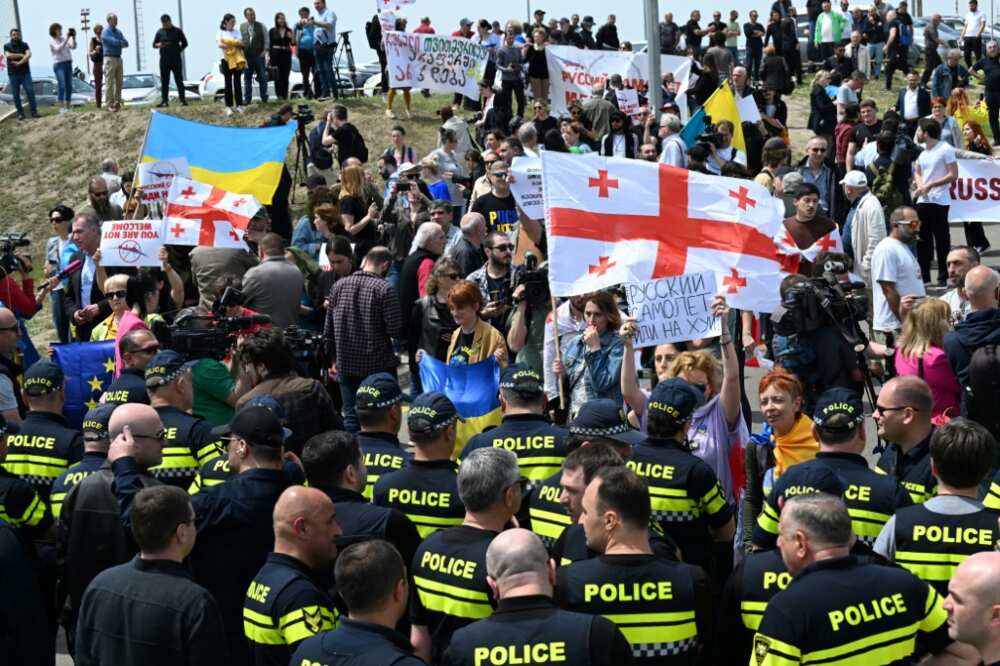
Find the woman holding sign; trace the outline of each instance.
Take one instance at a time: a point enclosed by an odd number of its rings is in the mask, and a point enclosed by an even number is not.
[[[609,398],[620,404],[622,400],[620,377],[623,363],[624,343],[618,332],[621,325],[621,318],[615,297],[609,292],[597,292],[589,297],[584,308],[585,329],[567,340],[562,347],[562,358],[553,362],[553,370],[557,375],[564,373],[569,387],[569,413],[573,416],[586,401],[596,398]]]

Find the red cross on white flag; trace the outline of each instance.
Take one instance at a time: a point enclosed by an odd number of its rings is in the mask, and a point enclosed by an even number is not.
[[[177,245],[200,245],[246,249],[242,231],[246,229],[250,220],[262,206],[253,196],[229,192],[213,186],[181,177],[175,177],[168,195],[164,215],[166,244]]]

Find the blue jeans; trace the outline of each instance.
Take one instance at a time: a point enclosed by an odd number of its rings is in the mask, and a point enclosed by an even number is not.
[[[247,66],[243,71],[243,103],[245,107],[251,103],[252,95],[252,83],[255,74],[259,84],[260,94],[260,100],[267,103],[268,97],[267,92],[268,88],[267,69],[265,65],[264,55],[253,57],[247,57]]]
[[[61,102],[69,102],[71,98],[72,88],[72,61],[64,61],[53,65],[55,75],[58,85],[57,100]]]
[[[871,75],[875,78],[880,77],[881,73],[884,55],[883,51],[884,43],[869,43],[868,46],[870,62],[872,69]]]
[[[398,260],[393,260],[390,265],[389,271],[386,278],[392,288],[398,288],[400,277],[400,273],[403,262]]]
[[[316,81],[317,79],[316,91],[317,97],[322,96],[336,96],[337,91],[336,88],[332,63],[336,50],[336,43],[328,45],[322,44],[316,44],[314,51],[316,63]]]
[[[360,427],[355,408],[355,404],[356,394],[361,382],[366,378],[362,377],[350,377],[342,375],[339,378],[339,385],[342,401],[342,412],[344,424],[344,430],[348,432],[355,433],[359,431]]]
[[[9,79],[13,94],[15,108],[19,117],[24,115],[22,106],[21,95],[21,86],[25,88],[27,95],[30,112],[33,115],[37,114],[37,108],[35,95],[30,71],[21,74],[13,73],[9,73]]]
[[[65,343],[70,342],[69,329],[69,321],[63,308],[62,295],[63,291],[54,291],[49,294],[50,301],[52,308],[52,318],[60,343]]]

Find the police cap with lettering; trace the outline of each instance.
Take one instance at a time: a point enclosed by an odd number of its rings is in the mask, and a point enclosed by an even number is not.
[[[832,429],[851,430],[864,421],[863,405],[860,396],[854,391],[844,388],[832,388],[819,395],[813,415],[813,421],[817,427]],[[848,423],[832,428],[828,424],[831,418],[841,414],[848,417]]]
[[[454,422],[459,418],[455,406],[449,398],[440,392],[428,392],[420,395],[412,401],[407,419],[408,429],[411,435],[423,436],[430,435],[443,429]]]
[[[277,448],[283,445],[286,431],[282,426],[277,416],[269,408],[262,406],[253,406],[239,410],[228,424],[212,428],[212,434],[218,436],[234,435],[256,446],[267,446]]]
[[[403,394],[396,379],[388,372],[379,372],[369,376],[361,382],[355,396],[355,407],[361,409],[380,409],[388,407],[399,402],[403,399]]]
[[[575,417],[569,424],[569,432],[574,435],[600,437],[606,438],[632,446],[638,445],[644,438],[642,434],[631,427],[619,402],[609,399],[591,399],[584,403],[580,408]]]
[[[170,382],[184,371],[194,366],[197,361],[186,361],[182,355],[172,350],[164,350],[157,353],[151,360],[145,371],[145,378],[147,387],[157,387]]]
[[[651,411],[657,411],[672,417],[678,426],[690,417],[696,409],[702,406],[705,402],[703,393],[681,378],[671,378],[657,384],[653,389],[647,403],[647,409]]]
[[[104,440],[109,438],[109,423],[112,412],[120,405],[117,403],[102,403],[89,410],[85,415],[82,424],[82,431],[84,439],[88,441]]]
[[[501,389],[511,390],[525,397],[531,397],[540,396],[543,392],[544,383],[542,377],[534,370],[523,364],[512,364],[503,371],[499,385]]]
[[[40,360],[30,367],[24,374],[24,392],[30,396],[40,396],[50,394],[62,387],[64,382],[64,375],[59,365],[49,360]]]
[[[276,416],[283,427],[283,433],[286,440],[292,435],[292,431],[285,426],[287,421],[284,408],[273,395],[267,394],[251,397],[239,408],[238,412],[252,407],[262,407],[268,409]]]

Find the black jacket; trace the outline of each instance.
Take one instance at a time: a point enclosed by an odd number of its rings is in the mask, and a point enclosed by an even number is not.
[[[98,305],[99,311],[95,317],[85,324],[76,327],[78,341],[89,341],[91,332],[96,325],[108,317],[112,310],[109,300],[104,297],[102,286],[95,278],[91,284],[90,303]],[[72,322],[72,317],[75,312],[82,308],[81,285],[83,269],[71,273],[68,288],[63,290],[63,310],[68,319]],[[86,258],[82,250],[74,253],[68,263]]]
[[[810,113],[808,121],[808,128],[817,134],[832,136],[836,125],[837,117],[836,105],[830,98],[822,86],[813,86],[810,95]]]
[[[53,663],[55,648],[47,617],[41,602],[43,597],[31,562],[26,556],[14,529],[4,521],[0,520],[0,615],[0,658],[3,662],[20,666],[48,666]]]
[[[424,248],[417,248],[414,252],[410,253],[403,262],[399,275],[399,281],[398,286],[401,312],[407,315],[412,312],[414,303],[420,298],[418,273],[421,265],[427,260],[436,261],[439,256]],[[411,332],[409,328],[410,322],[409,318],[404,317],[403,328],[403,337],[408,337]]]
[[[931,115],[931,101],[929,92],[924,87],[918,87],[917,92],[918,119]],[[904,119],[904,98],[907,89],[905,87],[899,91],[895,108],[900,117],[901,121]]]
[[[598,49],[607,50],[618,51],[620,47],[620,43],[616,25],[606,23],[599,28],[595,36],[595,41]]]
[[[625,142],[625,148],[626,152],[625,157],[632,159],[637,158],[637,141],[633,132],[627,130],[624,132]],[[609,132],[601,140],[599,152],[601,156],[613,156],[613,133]]]
[[[448,343],[443,340],[443,334],[453,332],[457,326],[446,307],[441,310],[437,307],[436,296],[428,295],[417,300],[412,306],[410,321],[410,330],[412,334],[408,338],[408,349],[411,359],[418,349],[422,349],[427,353],[443,362],[447,362],[447,351]]]

